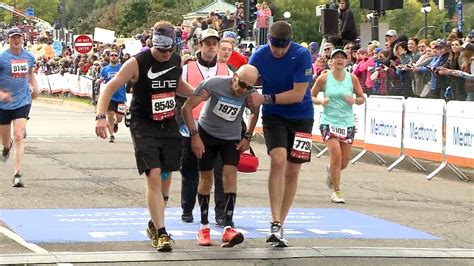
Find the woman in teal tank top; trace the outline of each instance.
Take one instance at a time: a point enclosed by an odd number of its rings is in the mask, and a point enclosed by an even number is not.
[[[345,203],[340,188],[341,171],[347,167],[355,132],[355,123],[352,105],[355,104],[362,105],[365,101],[362,88],[357,77],[344,70],[347,62],[347,56],[344,51],[337,49],[332,52],[331,57],[331,70],[321,75],[316,81],[312,89],[312,97],[314,104],[318,104],[323,105],[324,109],[320,123],[321,134],[328,148],[330,159],[327,169],[328,174],[326,183],[332,191],[331,196],[332,202],[337,203]],[[319,92],[323,92],[324,98],[317,97]],[[356,95],[355,99],[352,94]]]

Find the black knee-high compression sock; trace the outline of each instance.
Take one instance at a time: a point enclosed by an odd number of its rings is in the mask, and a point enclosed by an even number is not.
[[[205,225],[208,224],[209,224],[208,217],[209,203],[210,199],[210,195],[203,195],[198,193],[198,202],[200,206],[201,218],[201,224]]]
[[[236,197],[236,193],[224,193],[225,205],[224,211],[225,215],[225,226],[229,226],[232,225],[233,216],[235,205]]]

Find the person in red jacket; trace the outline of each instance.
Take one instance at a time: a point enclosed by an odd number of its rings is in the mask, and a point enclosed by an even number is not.
[[[221,46],[223,42],[230,42],[232,45],[232,52],[229,59],[226,62],[235,70],[239,69],[241,66],[247,64],[248,60],[247,58],[238,51],[235,50],[236,44],[237,33],[231,31],[227,31],[223,33],[223,38],[219,44],[219,48]]]

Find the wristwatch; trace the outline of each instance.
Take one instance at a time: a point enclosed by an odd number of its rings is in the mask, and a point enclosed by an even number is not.
[[[250,141],[253,139],[253,133],[247,132],[246,132],[244,136],[244,138]]]
[[[191,137],[199,133],[198,130],[194,129],[191,129],[190,131],[190,135]]]
[[[96,114],[95,120],[106,119],[106,115],[104,114],[98,114],[97,116]]]

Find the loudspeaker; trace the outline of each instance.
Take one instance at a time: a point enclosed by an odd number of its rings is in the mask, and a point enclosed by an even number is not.
[[[399,9],[403,9],[403,0],[376,0],[378,3],[379,10],[388,10]]]
[[[321,9],[321,13],[320,32],[324,35],[332,36],[334,35],[338,35],[339,33],[338,14],[338,10],[336,9]]]
[[[375,1],[377,0],[360,0],[360,7],[361,9],[376,10],[374,9],[375,5]]]
[[[403,9],[403,0],[360,0],[360,5],[361,9],[366,9],[379,11],[388,10],[399,9]]]

